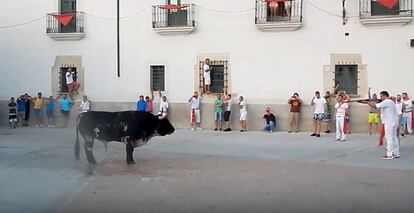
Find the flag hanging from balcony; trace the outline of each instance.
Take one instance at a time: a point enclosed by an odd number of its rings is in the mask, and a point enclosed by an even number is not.
[[[52,15],[53,17],[57,19],[59,23],[63,24],[64,26],[68,25],[70,21],[74,18],[74,13],[68,13],[64,14]]]
[[[172,9],[176,9],[178,10],[188,7],[187,5],[182,5],[168,4],[170,5],[164,5],[159,7],[162,9],[168,10]]]
[[[376,1],[385,7],[389,9],[391,9],[397,4],[398,0],[378,0]]]

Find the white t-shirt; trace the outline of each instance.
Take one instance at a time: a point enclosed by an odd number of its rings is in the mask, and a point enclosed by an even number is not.
[[[225,111],[231,111],[231,106],[232,104],[231,99],[229,100],[224,101],[225,107]]]
[[[160,104],[159,110],[161,113],[165,113],[168,112],[169,105],[168,102],[164,101],[161,99]]]
[[[412,110],[413,104],[412,106],[412,102],[409,98],[408,100],[402,101],[404,103],[405,109],[404,111],[407,112],[411,112]]]
[[[204,70],[203,75],[204,78],[208,78],[209,80],[210,76],[210,66],[208,64],[204,64],[203,69]]]
[[[88,112],[90,109],[90,101],[88,100],[86,101],[81,101],[80,106],[81,113],[82,112]]]
[[[200,107],[200,98],[198,98],[192,97],[191,102],[190,100],[191,104],[191,109],[199,109]]]
[[[67,71],[66,74],[66,84],[70,84],[73,83],[73,74],[71,72]]]
[[[313,101],[314,105],[315,103],[315,108],[314,113],[317,114],[325,113],[325,104],[327,103],[325,98],[320,97],[319,99],[315,98]]]
[[[381,110],[381,119],[383,124],[397,125],[398,121],[398,117],[396,105],[393,101],[389,99],[385,99],[380,103],[376,104],[376,107]]]
[[[247,107],[245,101],[243,101],[239,103],[240,107],[240,114],[247,114]]]
[[[336,103],[335,105],[336,113],[336,117],[345,117],[346,115],[346,111],[349,107],[348,103],[341,103],[343,104]]]
[[[399,104],[397,101],[396,106],[397,114],[400,115],[402,114],[403,103],[402,100]]]

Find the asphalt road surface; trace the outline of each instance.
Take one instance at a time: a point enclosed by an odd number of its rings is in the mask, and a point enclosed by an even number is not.
[[[0,129],[0,212],[261,212],[414,212],[414,137],[404,137],[401,141],[401,158],[387,161],[379,159],[384,153],[384,148],[377,146],[377,137],[360,134],[351,134],[345,143],[333,142],[333,134],[324,135],[320,138],[310,137],[308,133],[289,134],[284,132],[269,134],[262,132],[232,132],[228,133],[209,131],[192,132],[187,130],[178,130],[173,135],[164,137],[155,137],[146,145],[135,150],[134,157],[137,164],[128,167],[125,162],[125,145],[120,143],[109,143],[107,153],[100,142],[95,143],[94,150],[98,165],[94,167],[88,165],[82,149],[81,160],[76,163],[73,152],[75,133],[73,129],[24,128],[14,130]]]

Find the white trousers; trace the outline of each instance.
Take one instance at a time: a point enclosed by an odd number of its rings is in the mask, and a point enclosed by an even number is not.
[[[385,135],[386,143],[387,156],[399,155],[399,140],[397,134],[397,130],[398,126],[396,122],[395,124],[384,124]]]
[[[413,132],[412,129],[412,115],[411,113],[413,112],[405,112],[404,111],[403,116],[406,120],[406,127],[409,134],[411,134]]]
[[[339,117],[336,117],[336,139],[343,140],[347,139],[346,138],[345,131],[344,133],[345,117],[343,116]]]

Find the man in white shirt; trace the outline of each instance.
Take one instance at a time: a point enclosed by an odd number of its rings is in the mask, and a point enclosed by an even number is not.
[[[413,106],[412,102],[409,98],[407,93],[405,91],[403,94],[402,92],[403,104],[403,111],[402,116],[405,122],[405,123],[404,127],[409,134],[411,134],[413,133],[412,126],[412,110]],[[405,133],[405,129],[404,130],[402,133]]]
[[[247,108],[246,103],[243,96],[240,96],[239,99],[240,118],[240,124],[241,128],[240,132],[246,132],[247,130]]]
[[[169,103],[167,102],[167,98],[166,96],[162,96],[162,94],[160,90],[159,92],[159,97],[161,97],[159,109],[159,111],[158,115],[162,117],[162,118],[166,118],[168,116],[169,110]]]
[[[80,84],[74,80],[74,78],[75,72],[71,70],[73,69],[70,67],[69,67],[65,75],[66,77],[66,82],[68,89],[69,94],[72,95],[73,92],[77,92],[78,88],[79,88]]]
[[[205,88],[204,89],[206,93],[210,93],[211,92],[210,88],[211,82],[211,75],[209,74],[211,74],[210,70],[211,72],[210,61],[208,57],[205,61],[203,68],[203,72],[204,82]]]
[[[325,117],[325,112],[327,107],[327,103],[326,99],[321,97],[319,91],[317,91],[316,90],[315,95],[312,99],[311,104],[312,106],[315,105],[313,120],[314,118],[314,133],[310,135],[313,136],[320,137],[321,127],[321,123],[324,121]]]
[[[346,133],[344,129],[346,120],[344,119],[347,117],[348,111],[349,106],[348,103],[344,102],[344,99],[342,94],[338,94],[337,97],[337,102],[335,105],[335,112],[336,132],[336,137],[335,141],[340,141],[344,142],[346,139]]]
[[[197,91],[195,91],[193,95],[188,101],[190,103],[191,103],[190,121],[191,125],[191,130],[194,131],[197,129],[197,130],[201,130],[200,125],[201,121],[200,108],[200,96],[199,96]]]
[[[387,151],[386,156],[383,156],[382,159],[387,160],[391,160],[395,158],[400,158],[399,147],[399,143],[397,134],[398,122],[398,116],[396,104],[390,99],[387,91],[383,91],[380,93],[380,97],[382,100],[382,102],[378,103],[364,101],[363,103],[367,104],[374,108],[380,109],[381,113],[381,119],[384,126],[385,136],[387,143],[386,147]]]
[[[83,113],[83,112],[87,112],[90,111],[90,102],[85,94],[83,97],[83,100],[81,101],[79,110]]]

